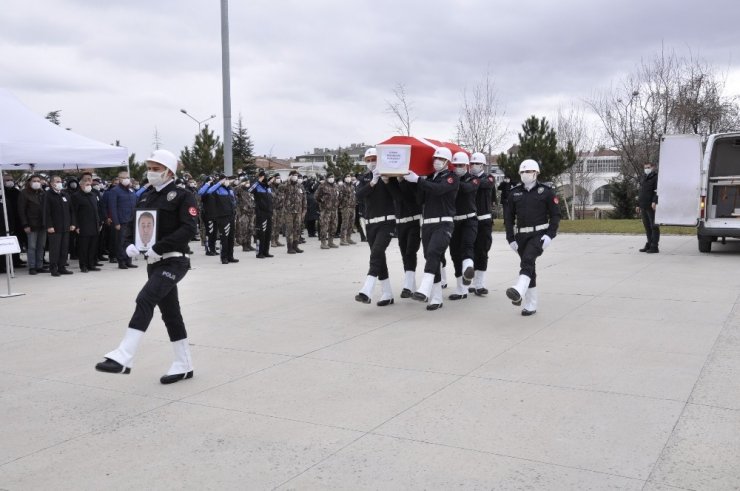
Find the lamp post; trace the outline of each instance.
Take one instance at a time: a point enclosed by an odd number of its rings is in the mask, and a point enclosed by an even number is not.
[[[216,117],[216,116],[217,115],[213,114],[207,118],[200,120],[197,119],[191,115],[184,109],[180,109],[180,112],[184,114],[198,124],[199,129],[198,133],[200,134],[201,130],[201,125],[206,122]]]

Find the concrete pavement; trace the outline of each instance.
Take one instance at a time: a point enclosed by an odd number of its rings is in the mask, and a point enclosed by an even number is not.
[[[427,312],[420,303],[399,298],[402,276],[397,244],[391,243],[389,257],[396,304],[385,309],[352,300],[366,273],[368,250],[365,244],[325,251],[311,238],[304,254],[288,256],[282,247],[270,261],[239,252],[240,264],[223,265],[197,248],[192,270],[179,285],[195,366],[195,378],[165,387],[158,382],[173,358],[162,322],[156,317],[142,343],[130,376],[96,373],[93,365],[119,342],[146,274],[143,267],[123,272],[106,263],[105,271],[64,277],[30,276],[20,269],[12,288],[27,295],[0,301],[0,489],[427,489],[651,489],[740,489],[740,307],[739,242],[716,246],[710,255],[699,255],[695,237],[664,236],[658,255],[641,254],[642,236],[559,235],[538,263],[540,304],[537,315],[525,319],[503,294],[516,277],[518,259],[497,233],[488,279],[489,297],[446,302],[439,312]]]

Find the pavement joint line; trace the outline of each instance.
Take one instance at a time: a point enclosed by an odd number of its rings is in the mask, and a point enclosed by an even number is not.
[[[716,347],[722,333],[732,325],[733,318],[740,310],[740,295],[738,295],[732,308],[724,320],[722,329],[716,335],[712,346],[707,355],[690,393],[681,411],[676,419],[668,436],[652,467],[646,483],[642,490],[644,490],[647,483],[651,481],[659,463],[666,452],[668,444],[675,433],[677,427],[686,412],[686,408],[690,405],[698,384],[706,370],[713,353],[716,351]]]
[[[720,406],[709,404],[705,404],[689,402],[688,405],[692,406],[709,408],[735,412],[740,412],[740,408],[735,408]]]
[[[306,359],[343,364],[361,366],[365,366],[381,368],[392,370],[408,371],[412,372],[443,375],[459,377],[463,374],[456,373],[417,368],[394,366],[380,364],[368,362],[358,362],[347,360],[341,360],[330,358],[321,358],[313,356],[305,356]]]

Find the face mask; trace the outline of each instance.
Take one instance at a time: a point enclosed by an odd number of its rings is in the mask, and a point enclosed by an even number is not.
[[[229,187],[231,183],[231,181],[229,180],[225,180],[223,184],[224,187]]]
[[[351,178],[345,178],[344,181],[345,183],[349,184],[351,182]]]
[[[300,184],[304,183],[303,182],[303,179],[299,179],[301,178],[297,179],[297,183]]]
[[[281,179],[275,179],[275,184],[279,184],[281,183]]]
[[[82,186],[82,188],[81,188],[84,193],[90,193],[92,189],[92,186],[88,185],[86,186]]]
[[[53,184],[53,188],[57,191],[61,191],[63,187],[61,182],[57,183],[55,183]]]
[[[5,181],[5,186],[6,188],[10,188],[14,187],[14,181]]]
[[[480,165],[472,165],[471,168],[471,172],[476,175],[478,175],[482,174],[483,170],[482,166]]]
[[[166,171],[161,172],[157,172],[147,171],[147,179],[152,186],[157,187],[161,186],[165,181],[165,175]]]
[[[536,174],[532,173],[523,173],[520,175],[523,184],[528,185],[534,183],[536,179]]]
[[[31,184],[31,188],[35,190],[39,190],[42,187],[40,182],[32,182]]]
[[[328,183],[333,184],[335,181],[335,179],[333,178],[328,178],[327,181]]]
[[[373,171],[375,170],[377,163],[378,162],[373,161],[371,162],[367,162],[367,166],[368,170],[372,172]]]
[[[95,185],[94,185],[91,187],[97,191],[99,191],[101,188],[101,186],[97,184]]]
[[[447,166],[447,162],[443,159],[434,159],[433,165],[434,169],[438,172],[442,170]]]
[[[139,190],[140,189],[140,185],[136,184],[138,185],[134,185],[133,187],[135,190]]]
[[[455,174],[460,177],[461,177],[465,175],[467,171],[464,166],[455,166]]]
[[[129,186],[131,182],[129,178],[123,178],[121,181],[121,183],[123,186],[127,187]]]
[[[298,180],[298,178],[295,174],[294,176],[290,176],[291,183],[292,182],[297,182]]]
[[[69,184],[69,188],[72,189],[76,189],[78,186],[76,182],[72,182]]]
[[[649,175],[652,171],[652,168],[644,168],[644,171],[645,175]]]

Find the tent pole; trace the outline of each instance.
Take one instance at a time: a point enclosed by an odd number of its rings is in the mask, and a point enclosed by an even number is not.
[[[7,294],[0,294],[0,298],[10,297],[24,295],[21,293],[12,293],[11,284],[11,277],[14,272],[10,253],[5,255],[6,267],[7,289]],[[0,191],[2,198],[3,215],[6,231],[6,237],[10,235],[7,207],[7,202],[4,181],[4,172],[2,164],[0,162],[0,174],[3,178],[3,182]]]

